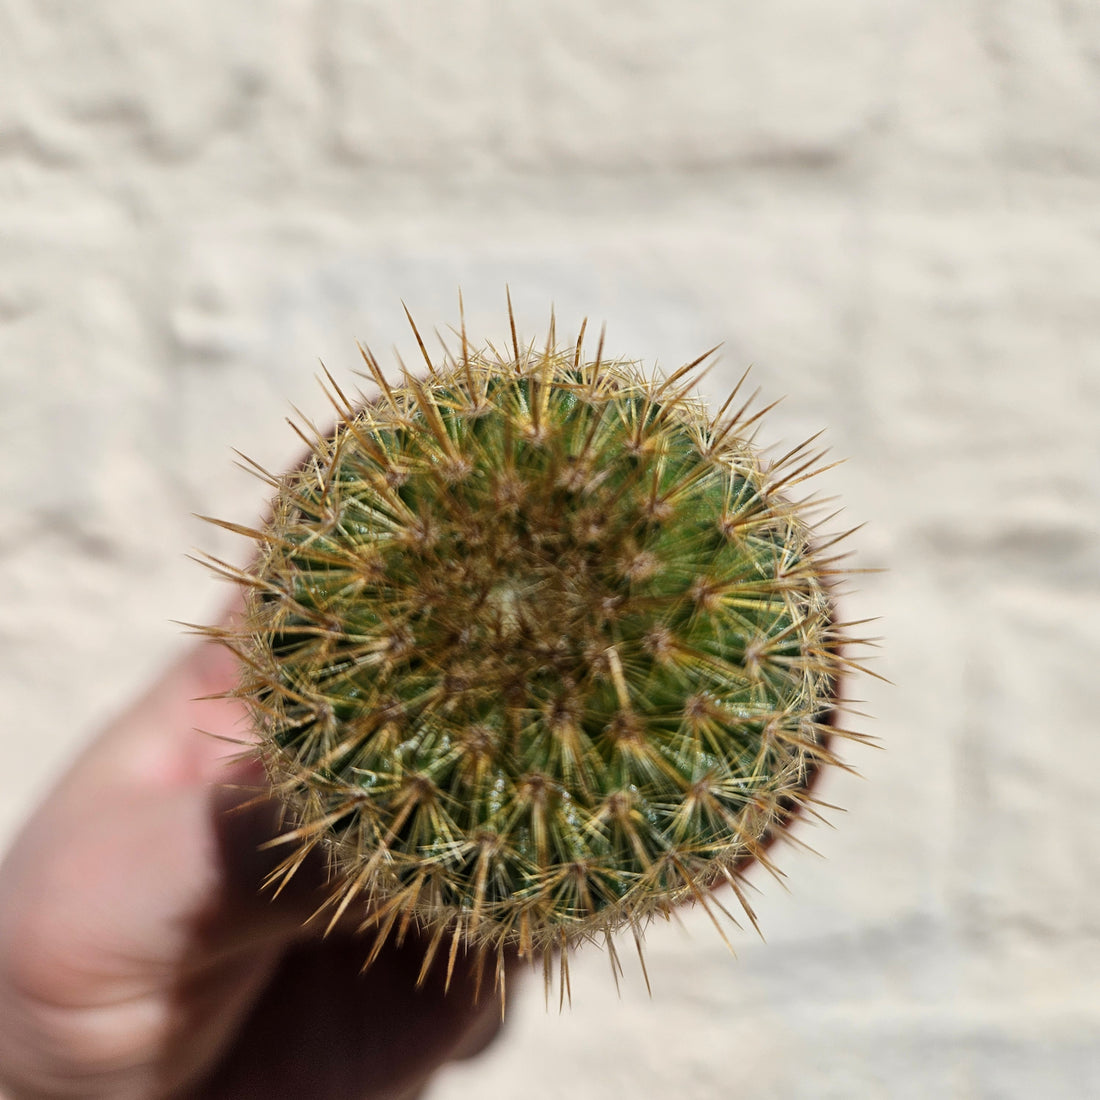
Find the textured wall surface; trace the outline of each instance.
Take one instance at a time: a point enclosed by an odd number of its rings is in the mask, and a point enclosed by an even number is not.
[[[769,4],[464,0],[285,0],[151,4],[144,0],[0,0],[0,695],[0,841],[7,837],[78,746],[185,644],[172,620],[209,621],[226,593],[183,555],[194,546],[242,560],[245,547],[191,518],[194,511],[249,521],[263,505],[262,487],[233,468],[231,446],[274,468],[295,459],[288,403],[324,415],[313,377],[319,356],[340,379],[356,367],[355,341],[408,348],[399,298],[430,326],[454,323],[461,283],[471,332],[501,339],[508,282],[523,332],[541,336],[553,300],[561,329],[606,319],[612,350],[673,366],[724,340],[723,359],[705,385],[715,397],[750,363],[767,400],[787,393],[764,434],[791,443],[822,427],[843,465],[822,480],[867,527],[853,539],[857,567],[889,569],[860,579],[846,617],[881,616],[883,684],[858,685],[886,751],[850,750],[864,778],[830,775],[822,796],[849,811],[800,834],[827,858],[784,848],[790,894],[762,876],[758,912],[768,944],[735,931],[733,960],[699,912],[649,933],[652,1001],[630,963],[619,1001],[599,947],[577,956],[572,1011],[545,1013],[537,979],[516,997],[506,1038],[481,1059],[446,1072],[431,1100],[635,1096],[786,1098],[1076,1098],[1100,1095],[1100,10],[1094,0],[773,0]]]

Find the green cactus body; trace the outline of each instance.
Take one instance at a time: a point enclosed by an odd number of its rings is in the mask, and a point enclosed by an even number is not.
[[[294,817],[283,875],[292,873],[306,851],[321,844],[336,865],[333,913],[364,900],[383,936],[414,921],[433,944],[544,954],[630,925],[636,935],[650,917],[690,899],[708,904],[712,887],[728,881],[744,905],[739,874],[801,803],[836,731],[830,721],[844,660],[830,598],[830,566],[816,551],[803,511],[783,494],[815,461],[802,450],[766,470],[745,437],[747,414],[710,418],[686,389],[687,367],[668,380],[649,380],[634,363],[586,361],[577,348],[514,349],[514,356],[470,352],[392,387],[366,355],[381,395],[356,405],[333,393],[340,420],[332,435],[317,434],[306,462],[279,481],[270,521],[258,532],[259,559],[246,574],[247,609],[224,639],[244,658],[240,694],[249,702],[269,776]]]

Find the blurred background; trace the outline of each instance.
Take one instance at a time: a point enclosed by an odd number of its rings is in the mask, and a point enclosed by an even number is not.
[[[1100,1095],[1100,62],[1100,7],[1092,0],[774,0],[767,4],[468,0],[194,0],[177,6],[134,0],[0,0],[0,697],[0,848],[78,747],[187,643],[171,620],[211,621],[228,592],[184,555],[194,547],[244,561],[243,541],[200,524],[192,512],[250,522],[264,506],[263,486],[233,467],[233,446],[274,470],[295,461],[299,443],[283,421],[291,405],[324,419],[317,360],[348,383],[361,339],[385,361],[412,346],[399,301],[428,329],[456,324],[461,285],[471,338],[504,339],[508,283],[522,335],[544,337],[552,302],[566,339],[585,316],[607,324],[610,350],[671,368],[724,341],[705,390],[716,400],[750,363],[764,401],[788,395],[766,422],[764,441],[794,443],[823,427],[839,466],[819,488],[843,496],[856,567],[888,570],[857,578],[845,617],[881,616],[879,672],[895,683],[854,682],[886,751],[852,747],[847,758],[866,778],[830,774],[821,795],[848,811],[799,835],[827,858],[786,846],[778,853],[790,893],[762,875],[756,906],[767,943],[735,931],[732,959],[701,912],[649,930],[650,999],[631,955],[620,1000],[599,947],[575,958],[572,1010],[546,1012],[537,975],[514,1001],[506,1040],[439,1079],[430,1100],[635,1096],[782,1098],[1081,1097]]]

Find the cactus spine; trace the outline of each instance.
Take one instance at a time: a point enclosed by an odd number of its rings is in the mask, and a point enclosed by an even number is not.
[[[820,462],[805,445],[766,467],[749,440],[758,417],[731,397],[713,418],[689,391],[697,360],[665,379],[650,379],[633,363],[583,356],[583,327],[574,347],[530,346],[518,343],[513,322],[510,354],[471,350],[462,327],[461,353],[433,364],[419,338],[427,373],[392,386],[368,351],[363,356],[379,396],[352,401],[328,378],[338,422],[333,433],[314,432],[304,464],[278,479],[270,518],[259,531],[223,524],[256,540],[257,558],[248,571],[220,567],[247,588],[246,610],[230,628],[210,630],[242,657],[241,695],[250,705],[264,765],[292,817],[279,878],[290,877],[310,850],[321,845],[333,863],[332,920],[365,901],[380,944],[413,924],[428,936],[425,970],[441,949],[543,956],[560,949],[565,990],[569,947],[629,926],[638,942],[645,922],[687,900],[720,907],[711,888],[727,882],[755,925],[740,879],[746,862],[767,861],[765,846],[804,804],[819,766],[832,762],[839,677],[848,666],[829,594],[838,565],[816,546],[806,508],[787,496]]]

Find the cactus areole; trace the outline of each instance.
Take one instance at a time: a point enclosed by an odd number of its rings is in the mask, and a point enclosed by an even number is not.
[[[831,754],[838,679],[847,662],[829,594],[836,569],[818,548],[806,508],[787,493],[817,467],[805,446],[767,465],[748,440],[757,418],[729,400],[713,418],[688,390],[694,364],[656,380],[633,363],[584,357],[583,330],[574,347],[512,345],[511,354],[472,351],[463,336],[461,352],[393,385],[364,352],[378,396],[351,402],[329,379],[338,422],[332,434],[315,433],[307,459],[277,485],[269,521],[252,536],[259,550],[252,569],[234,574],[248,590],[244,614],[219,636],[243,658],[239,695],[249,702],[269,780],[290,811],[284,878],[318,845],[333,861],[333,916],[361,903],[382,936],[414,923],[432,944],[543,954],[627,927],[635,931],[684,900],[718,904],[711,889],[728,883],[747,912],[740,873],[809,798],[809,782]]]

